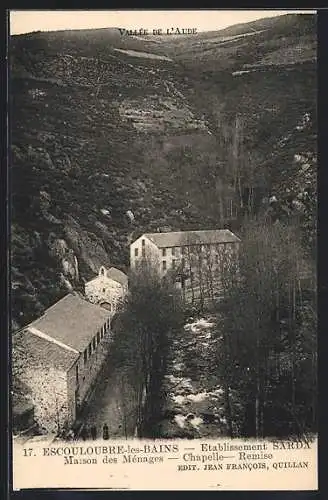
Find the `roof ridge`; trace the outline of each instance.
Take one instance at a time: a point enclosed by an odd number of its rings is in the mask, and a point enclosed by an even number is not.
[[[26,327],[27,329],[34,328],[68,346],[81,352],[94,336],[110,317],[110,313],[102,307],[97,304],[93,304],[80,295],[70,293],[52,306],[41,316]]]
[[[167,246],[165,247],[183,246],[192,244],[191,241],[197,241],[197,244],[222,243],[231,243],[240,241],[240,238],[228,228],[221,228],[219,229],[205,229],[181,231],[168,231],[162,232],[144,233],[143,236],[149,239],[159,248]]]
[[[46,338],[42,335],[36,335],[26,328],[24,335],[17,339],[18,344],[16,344],[17,348],[23,348],[25,354],[27,353],[47,361],[52,366],[58,369],[62,369],[67,372],[73,365],[81,354],[80,351],[76,350],[78,352],[73,352],[74,348],[70,349],[65,348],[57,342]]]
[[[34,327],[28,327],[28,332],[41,338],[49,342],[51,342],[55,344],[64,349],[68,350],[77,354],[81,353],[80,352],[69,345],[60,341],[54,337],[45,333],[40,330],[39,330]]]
[[[217,229],[199,229],[183,230],[171,231],[167,231],[149,232],[143,233],[144,235],[151,234],[162,234],[181,233],[188,233],[193,232],[197,233],[202,232],[224,232],[222,231],[229,232],[233,233],[232,232],[230,229],[226,228],[221,228]]]

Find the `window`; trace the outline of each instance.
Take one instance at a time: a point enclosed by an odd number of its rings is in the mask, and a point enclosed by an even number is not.
[[[171,250],[171,253],[173,257],[175,254],[175,249],[174,246]]]
[[[90,357],[92,353],[92,349],[91,342],[88,347],[89,357]]]
[[[186,247],[181,247],[181,254],[184,255],[186,254]]]
[[[94,350],[96,349],[96,338],[94,337],[92,341],[92,345]]]
[[[105,273],[105,272],[104,268],[101,268],[101,275],[104,275]]]
[[[219,257],[216,253],[215,259],[216,257],[216,264],[219,264]]]
[[[176,259],[172,259],[172,268],[175,269]]]
[[[136,258],[138,255],[138,248],[135,248],[134,253]]]
[[[145,245],[145,241],[146,240],[142,239],[142,247],[146,246]]]
[[[163,248],[162,251],[162,256],[165,257],[166,255],[166,248]]]
[[[86,348],[84,351],[84,364],[86,364],[88,356],[88,353]]]
[[[105,293],[106,291],[106,289],[104,287],[102,290],[102,293]]]
[[[182,270],[185,266],[185,260],[183,257],[181,260],[181,264]]]
[[[100,340],[100,333],[98,330],[97,335],[97,344],[99,344]]]
[[[80,383],[79,382],[79,376],[78,363],[76,366],[76,384]]]
[[[163,260],[162,265],[163,272],[167,271],[166,270],[166,262],[167,261]]]

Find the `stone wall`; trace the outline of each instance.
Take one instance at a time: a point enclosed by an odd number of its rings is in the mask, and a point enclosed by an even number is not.
[[[111,308],[112,312],[116,311],[118,305],[123,298],[124,294],[123,286],[119,283],[105,276],[100,276],[85,284],[85,292],[86,296],[90,302],[97,304],[106,303],[111,304]]]
[[[62,432],[66,427],[70,427],[76,419],[76,402],[79,406],[89,397],[108,352],[110,341],[110,320],[109,316],[98,332],[96,332],[88,345],[75,362],[76,354],[67,360],[67,351],[62,349],[63,353],[57,352],[57,359],[48,359],[47,349],[42,355],[40,347],[35,347],[33,343],[25,345],[24,333],[22,339],[18,336],[13,344],[13,388],[16,394],[29,395],[35,408],[35,421],[48,432]],[[34,335],[25,334],[27,339],[33,339]],[[62,366],[61,370],[55,366]],[[35,340],[39,340],[35,335]]]
[[[20,378],[27,386],[34,405],[34,417],[36,422],[43,428],[49,432],[57,432],[62,430],[69,421],[67,383],[66,374],[64,371],[51,367],[41,360],[36,361],[31,358],[25,361],[25,365],[20,374]]]

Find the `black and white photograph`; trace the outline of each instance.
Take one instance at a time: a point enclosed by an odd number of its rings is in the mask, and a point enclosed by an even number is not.
[[[20,11],[10,11],[9,73],[11,237],[10,246],[12,378],[11,397],[13,442],[31,449],[38,442],[77,444],[136,440],[175,442],[182,439],[191,451],[194,440],[279,440],[309,443],[317,434],[317,21],[316,11],[243,10],[155,11]],[[185,462],[194,463],[195,450]],[[202,444],[202,453],[215,450]]]

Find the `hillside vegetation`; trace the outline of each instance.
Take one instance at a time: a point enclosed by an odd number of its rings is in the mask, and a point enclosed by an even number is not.
[[[98,270],[100,264],[113,265],[127,271],[129,241],[143,232],[165,227],[174,229],[215,228],[228,225],[238,232],[246,216],[264,212],[274,219],[285,220],[298,218],[307,252],[314,255],[316,207],[316,17],[311,15],[288,15],[188,37],[168,38],[122,36],[118,29],[65,31],[12,36],[10,47],[12,238],[12,291],[14,328],[24,325],[72,288],[79,290]],[[134,213],[134,223],[127,216],[128,209]],[[268,197],[276,197],[276,203],[269,206]]]

